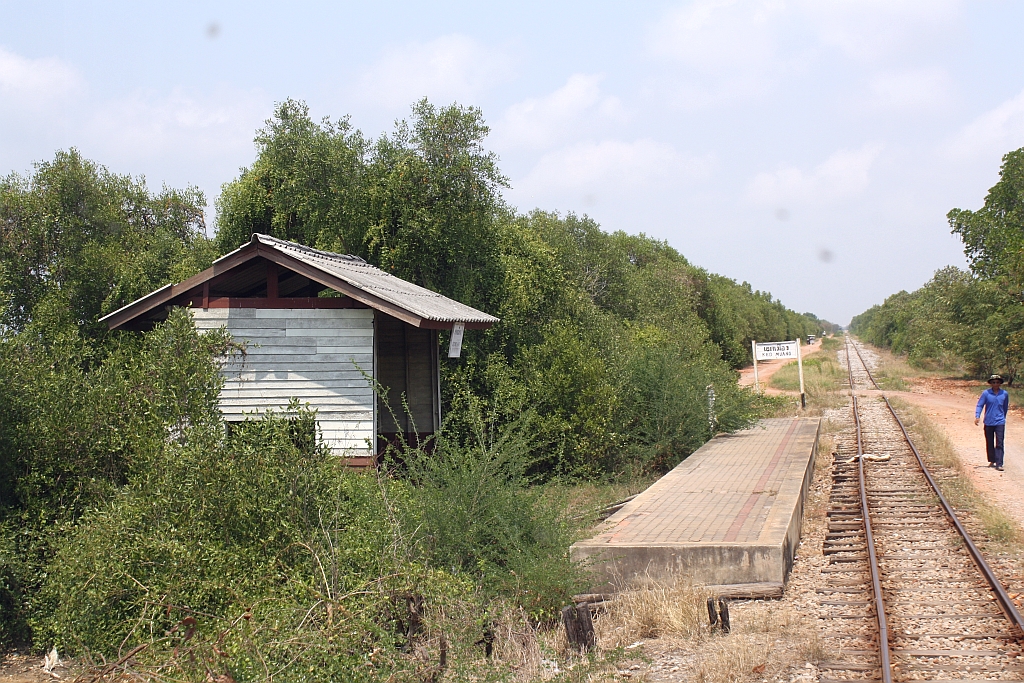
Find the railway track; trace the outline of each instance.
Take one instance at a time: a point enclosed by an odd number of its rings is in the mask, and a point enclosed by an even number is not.
[[[840,438],[833,464],[827,533],[822,550],[828,559],[825,586],[820,589],[825,636],[822,644],[831,660],[819,665],[823,681],[939,681],[1024,680],[1024,624],[1014,604],[939,489],[895,411],[876,383],[855,341],[847,337],[844,354],[850,386],[853,428]]]

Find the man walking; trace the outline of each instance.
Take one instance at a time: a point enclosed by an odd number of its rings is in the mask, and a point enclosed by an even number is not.
[[[1001,389],[1003,381],[1002,377],[998,375],[991,375],[988,381],[990,388],[985,390],[980,396],[976,409],[975,425],[978,425],[983,408],[985,412],[984,421],[984,430],[986,441],[986,449],[989,467],[994,467],[999,471],[1003,471],[1004,457],[1004,443],[1005,421],[1009,405],[1009,394]]]

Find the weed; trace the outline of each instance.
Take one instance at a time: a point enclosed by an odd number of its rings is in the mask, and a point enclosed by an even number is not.
[[[753,673],[756,667],[765,667],[770,660],[772,653],[772,642],[762,637],[718,637],[705,644],[699,661],[693,673],[692,680],[698,683],[728,683],[761,677]]]

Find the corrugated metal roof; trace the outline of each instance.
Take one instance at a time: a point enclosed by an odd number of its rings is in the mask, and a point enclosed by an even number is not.
[[[317,268],[379,298],[402,308],[426,320],[441,322],[485,323],[492,324],[499,322],[497,318],[435,292],[406,281],[369,264],[359,257],[317,250],[296,243],[257,233],[252,237],[261,244],[282,252],[313,267]]]
[[[369,264],[359,257],[317,250],[256,232],[249,242],[216,260],[210,268],[181,283],[165,286],[101,318],[113,330],[181,297],[193,296],[200,286],[216,278],[226,276],[260,255],[293,270],[306,270],[305,276],[343,293],[364,304],[385,312],[415,326],[445,329],[456,323],[464,323],[471,328],[488,328],[500,319],[399,278]],[[322,279],[316,280],[315,271],[322,273]]]

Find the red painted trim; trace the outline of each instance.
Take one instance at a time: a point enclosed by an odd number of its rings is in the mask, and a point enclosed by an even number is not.
[[[244,298],[238,297],[211,297],[205,305],[195,301],[191,302],[192,307],[215,308],[243,308],[266,309],[365,309],[370,307],[347,297],[282,297],[273,299],[261,297]]]
[[[206,270],[180,283],[156,291],[112,315],[107,319],[108,329],[115,329],[144,314],[174,299],[207,282],[218,275],[224,273],[257,256],[255,244],[250,243],[231,256],[225,257]]]
[[[278,297],[279,276],[278,265],[272,261],[267,261],[267,298],[273,300],[277,299]]]
[[[388,314],[416,327],[421,327],[422,318],[408,310],[384,300],[369,292],[349,283],[342,279],[308,264],[288,254],[267,246],[260,246],[257,251],[262,257],[276,262],[282,266],[364,303],[370,307]]]
[[[124,326],[151,311],[174,300],[188,296],[197,297],[203,295],[211,280],[259,256],[343,294],[368,307],[381,311],[415,327],[430,329],[452,329],[455,323],[426,320],[416,314],[317,268],[309,265],[271,246],[262,245],[254,235],[252,241],[232,254],[221,259],[210,268],[180,283],[156,291],[105,319],[109,329],[114,329]],[[324,304],[302,304],[302,299],[319,302],[337,300],[332,298],[288,297],[288,305],[238,304],[237,307],[290,308],[334,308],[359,307],[354,305]],[[466,323],[466,329],[486,329],[492,327],[491,323]],[[214,303],[215,299],[203,301],[205,307],[231,307],[226,304],[220,305]],[[205,289],[192,293],[194,289],[201,286]],[[235,299],[241,301],[251,301],[256,299]],[[193,297],[191,304],[196,305]]]

